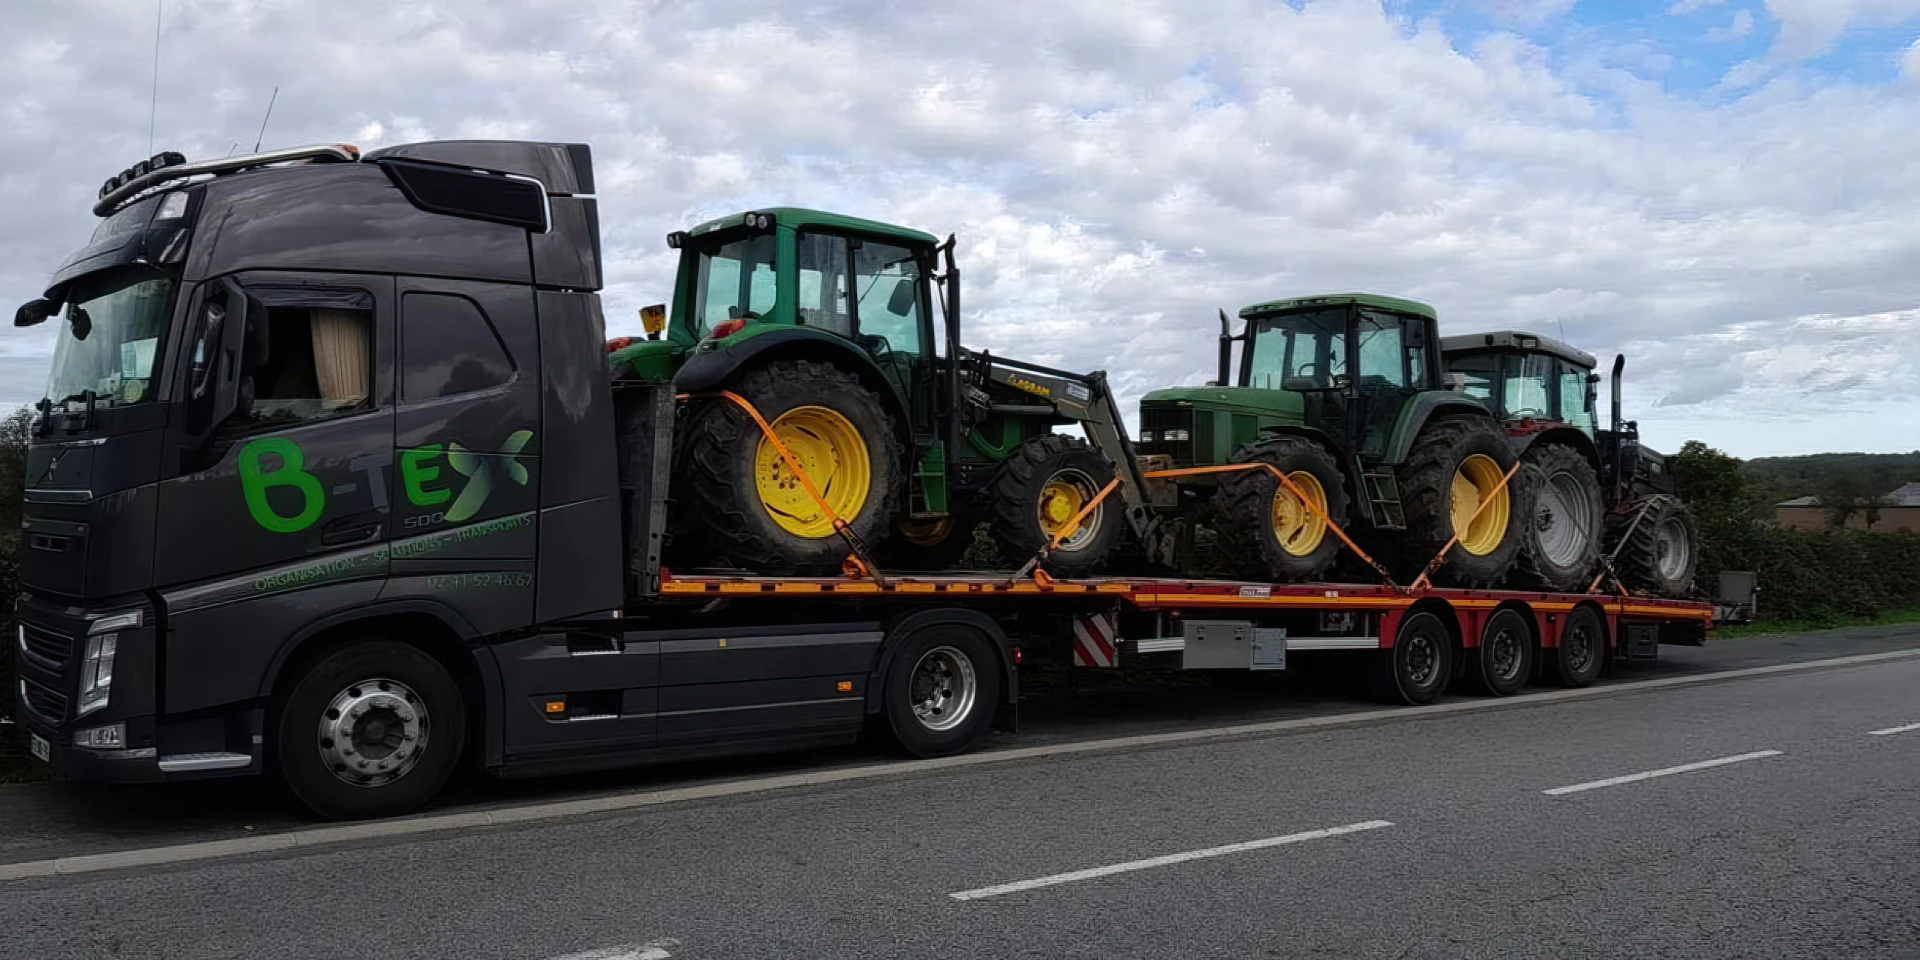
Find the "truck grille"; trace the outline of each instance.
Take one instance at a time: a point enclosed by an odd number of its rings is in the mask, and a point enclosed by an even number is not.
[[[21,682],[27,708],[42,719],[55,724],[62,723],[66,719],[69,699],[65,694],[30,677],[22,677]]]
[[[37,665],[55,671],[63,670],[74,653],[72,638],[38,626],[23,623],[20,627],[23,651],[30,660]]]

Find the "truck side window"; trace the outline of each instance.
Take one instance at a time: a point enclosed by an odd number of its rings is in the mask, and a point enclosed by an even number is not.
[[[480,390],[507,383],[513,377],[514,366],[489,320],[474,302],[462,296],[409,292],[402,297],[402,400],[410,403]]]
[[[847,238],[804,232],[798,239],[798,321],[805,325],[820,328],[850,339],[853,333],[852,304],[849,289],[850,255]]]
[[[1402,344],[1402,326],[1395,318],[1363,314],[1357,325],[1359,378],[1362,386],[1370,382],[1398,387],[1407,386],[1404,354]]]
[[[884,339],[887,351],[917,355],[923,354],[919,263],[907,248],[867,241],[855,251],[853,278],[857,294],[855,311],[861,336]]]
[[[370,310],[271,305],[266,311],[268,350],[263,362],[255,362],[250,371],[253,388],[252,419],[259,422],[319,419],[370,406],[372,362],[372,315]]]

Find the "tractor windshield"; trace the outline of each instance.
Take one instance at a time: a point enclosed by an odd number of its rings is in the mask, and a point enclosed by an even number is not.
[[[744,237],[701,251],[697,267],[694,312],[697,336],[703,337],[715,326],[729,319],[757,319],[769,315],[774,308],[776,239],[772,234]]]
[[[1348,312],[1345,308],[1287,314],[1255,320],[1246,387],[1296,390],[1332,388],[1336,377],[1346,373],[1346,324]]]

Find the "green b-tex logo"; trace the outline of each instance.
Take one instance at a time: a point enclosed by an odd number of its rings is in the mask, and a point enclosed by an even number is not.
[[[434,519],[457,524],[478,514],[499,482],[511,482],[525,487],[531,478],[519,455],[534,435],[531,430],[518,430],[508,435],[497,454],[481,454],[468,450],[456,441],[401,451],[400,458],[401,478],[409,502],[415,507],[431,507],[453,500],[443,514],[436,514]],[[304,451],[290,439],[275,437],[252,441],[240,451],[236,462],[249,512],[260,526],[274,533],[295,533],[311,527],[325,511],[326,493],[319,478],[307,472]],[[290,488],[299,494],[299,510],[283,514],[269,499],[269,491],[277,487]],[[435,462],[444,457],[448,468],[467,479],[457,492],[445,487],[428,487],[438,482],[443,469]],[[385,510],[383,493],[376,499]]]

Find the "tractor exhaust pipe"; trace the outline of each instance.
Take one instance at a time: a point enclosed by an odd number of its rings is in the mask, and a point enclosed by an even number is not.
[[[1219,309],[1219,315],[1221,330],[1218,340],[1218,370],[1217,385],[1226,386],[1230,384],[1230,373],[1233,339],[1230,320],[1224,309]]]
[[[1625,361],[1623,354],[1616,354],[1611,373],[1611,412],[1612,430],[1616,433],[1621,432],[1623,423],[1621,412],[1621,389],[1622,373]]]

